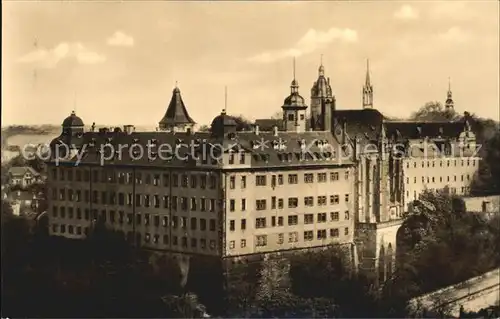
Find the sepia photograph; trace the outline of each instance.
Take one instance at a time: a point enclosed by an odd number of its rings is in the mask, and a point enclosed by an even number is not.
[[[1,210],[1,318],[500,318],[500,1],[275,1],[3,0],[2,5]]]

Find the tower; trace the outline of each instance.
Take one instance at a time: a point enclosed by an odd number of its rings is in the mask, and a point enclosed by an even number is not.
[[[313,84],[311,91],[311,128],[315,131],[331,131],[333,114],[335,110],[335,97],[333,96],[329,78],[325,78],[325,70],[321,60],[321,62],[318,71],[318,79]]]
[[[285,99],[282,107],[283,113],[283,120],[286,131],[304,132],[306,128],[306,120],[305,118],[307,106],[303,97],[298,92],[299,87],[298,82],[295,78],[295,58],[293,61],[293,79],[290,87],[291,91],[290,95]]]
[[[373,108],[373,86],[371,85],[369,69],[369,60],[367,60],[367,65],[365,83],[363,87],[362,93],[363,97],[363,109],[366,108]]]
[[[445,104],[445,110],[448,111],[453,111],[454,109],[454,102],[452,98],[451,83],[450,78],[448,78],[448,84],[447,98]]]
[[[182,99],[181,94],[177,84],[173,91],[172,97],[168,107],[164,116],[159,123],[159,127],[161,131],[181,132],[185,132],[193,129],[193,128],[196,123],[189,115],[187,111],[186,107]]]

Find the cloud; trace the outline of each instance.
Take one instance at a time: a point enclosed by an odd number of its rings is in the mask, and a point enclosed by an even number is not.
[[[120,31],[116,31],[112,36],[107,39],[107,44],[111,46],[117,46],[130,47],[134,46],[134,38]]]
[[[347,42],[357,42],[358,39],[356,30],[346,29],[332,28],[326,31],[318,31],[314,29],[310,29],[306,33],[292,48],[281,50],[265,52],[249,58],[247,60],[251,62],[264,63],[270,63],[280,59],[291,57],[298,57],[313,52],[318,49],[323,47],[332,42],[337,40]]]
[[[446,41],[462,43],[467,42],[470,38],[471,37],[470,33],[458,27],[455,26],[450,28],[445,32],[441,33],[438,35],[441,39]]]
[[[415,9],[409,5],[403,5],[403,6],[399,8],[395,13],[394,11],[394,18],[402,20],[413,20],[418,19],[419,15],[419,12]]]
[[[80,64],[92,64],[101,63],[107,60],[105,56],[90,50],[80,43],[71,43],[63,42],[51,49],[41,48],[28,53],[18,58],[17,63],[36,64],[43,68],[54,68],[61,60],[69,58],[75,58]]]

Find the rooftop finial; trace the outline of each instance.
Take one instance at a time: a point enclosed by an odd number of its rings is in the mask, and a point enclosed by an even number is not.
[[[295,80],[296,76],[296,68],[295,59],[295,55],[293,58],[293,80]]]
[[[227,109],[227,86],[225,86],[225,100],[224,104],[225,108],[224,109],[224,113]]]
[[[452,78],[448,77],[448,91],[451,91],[451,79]]]
[[[323,54],[321,54],[320,57],[320,64],[318,72],[319,70],[319,76],[324,76],[324,72],[323,59]]]
[[[175,88],[178,88],[178,81],[175,81]]]
[[[75,90],[74,95],[74,104],[73,102],[74,106],[73,109],[73,113],[75,113],[77,108],[77,94]]]

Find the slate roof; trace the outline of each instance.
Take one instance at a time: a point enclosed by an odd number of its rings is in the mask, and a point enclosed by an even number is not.
[[[387,137],[397,140],[406,139],[418,139],[427,137],[430,138],[457,138],[464,129],[466,124],[463,122],[387,122],[385,124]]]
[[[36,176],[40,175],[37,171],[32,168],[28,166],[23,166],[25,167],[13,167],[9,168],[9,174],[13,175],[14,176],[23,176],[28,172],[29,172],[33,175]]]
[[[290,132],[279,132],[277,136],[270,132],[254,133],[256,132],[233,132],[231,138],[226,134],[222,139],[207,132],[184,133],[144,132],[86,132],[83,137],[83,146],[78,156],[82,157],[80,165],[99,165],[102,157],[105,165],[165,167],[197,167],[196,161],[183,159],[191,155],[200,156],[209,152],[217,153],[221,151],[238,150],[252,154],[251,167],[322,165],[348,165],[353,164],[351,158],[339,160],[340,144],[334,135],[329,132],[306,132],[302,133]],[[310,154],[301,158],[302,151],[301,146],[302,141]],[[118,150],[118,145],[128,145],[121,152],[112,154],[112,150]],[[141,157],[138,148],[134,144],[142,145],[145,155]],[[74,165],[78,157],[74,156],[71,160],[66,161],[67,165]],[[153,145],[151,155],[147,156],[147,144]],[[163,151],[163,159],[159,157],[160,144]],[[167,154],[178,154],[166,160]],[[214,168],[220,167],[217,163]],[[328,148],[322,145],[330,145]]]
[[[337,128],[345,126],[347,133],[352,140],[358,138],[361,144],[366,144],[375,142],[379,140],[382,129],[382,125],[385,118],[377,109],[361,109],[357,110],[335,110],[333,113],[333,119],[339,124],[336,124]]]
[[[194,120],[190,117],[188,113],[185,105],[182,99],[181,94],[179,88],[175,87],[173,91],[171,100],[169,104],[166,112],[163,118],[159,122],[160,126],[165,125],[190,124],[196,124]]]

